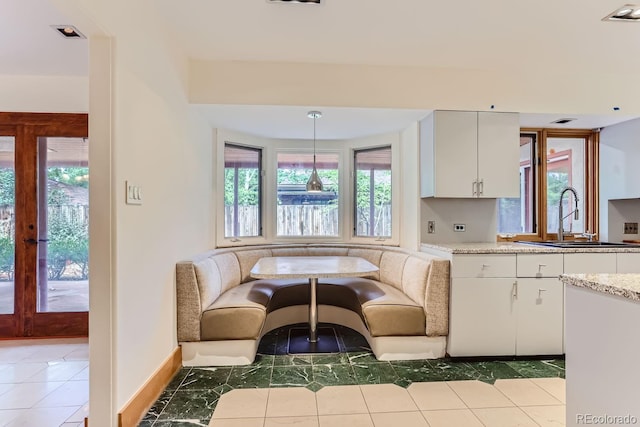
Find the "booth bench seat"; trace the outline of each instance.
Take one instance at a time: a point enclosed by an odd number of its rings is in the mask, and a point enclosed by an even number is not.
[[[366,278],[348,278],[320,279],[317,292],[319,322],[340,324],[358,331],[367,339],[378,360],[400,360],[444,357],[448,325],[449,261],[418,252],[383,246],[372,246],[307,244],[299,245],[225,248],[207,252],[178,263],[176,272],[178,340],[182,348],[184,366],[229,365],[250,364],[254,359],[260,338],[269,331],[288,324],[308,322],[309,283],[302,279],[270,279],[252,280],[250,270],[261,257],[277,256],[359,256],[379,267],[379,271]]]

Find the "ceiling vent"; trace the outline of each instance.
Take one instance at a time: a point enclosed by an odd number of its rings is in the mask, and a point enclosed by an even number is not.
[[[308,4],[321,4],[321,0],[267,0],[268,3],[289,3]]]
[[[556,120],[552,122],[550,123],[552,124],[566,124],[568,123],[577,120],[574,118],[563,118],[561,119]]]
[[[86,37],[81,33],[72,25],[52,25],[51,27],[54,29],[65,38],[85,39]]]
[[[631,22],[640,21],[640,6],[630,4],[626,4],[605,17],[602,21],[622,21]]]

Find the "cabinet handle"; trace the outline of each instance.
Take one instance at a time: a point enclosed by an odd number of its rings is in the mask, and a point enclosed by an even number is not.
[[[483,180],[482,178],[479,182],[478,187],[478,195],[483,195],[484,185]]]
[[[539,273],[542,269],[542,268],[547,266],[547,264],[539,264]]]
[[[474,180],[472,183],[472,195],[475,196],[477,195],[477,180]]]
[[[490,265],[488,264],[482,264],[482,268],[483,270],[490,267]]]
[[[515,299],[519,298],[518,297],[518,290],[517,281],[513,283],[512,293],[512,297]]]
[[[546,289],[540,288],[538,290],[538,299],[541,299],[542,297],[542,293],[547,291]]]

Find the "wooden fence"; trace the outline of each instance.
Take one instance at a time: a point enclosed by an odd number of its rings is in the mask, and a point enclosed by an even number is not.
[[[81,223],[87,225],[89,218],[89,209],[88,205],[51,205],[47,207],[47,212],[48,218],[59,218],[65,220],[70,223]],[[13,238],[15,230],[14,206],[0,206],[0,237],[9,237]]]
[[[338,206],[334,205],[278,205],[277,210],[277,236],[339,236]],[[259,235],[259,212],[257,206],[239,206],[238,211],[238,230],[237,237]],[[391,205],[384,205],[374,211],[375,235],[382,236],[391,236]],[[233,206],[225,206],[225,236],[235,236],[234,227]],[[357,226],[357,235],[368,235],[370,228],[367,215],[360,214]]]

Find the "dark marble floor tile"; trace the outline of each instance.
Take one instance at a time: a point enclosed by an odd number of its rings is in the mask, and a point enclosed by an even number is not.
[[[227,384],[226,384],[213,388],[213,391],[217,393],[221,396],[225,393],[230,391],[234,389],[234,388]]]
[[[458,362],[445,359],[433,359],[428,361],[433,369],[433,379],[430,381],[444,381],[467,380],[479,380],[482,376],[479,372],[474,369],[472,365],[466,362]]]
[[[542,362],[544,362],[563,370],[565,370],[565,360],[563,359],[554,359],[550,360],[546,360]]]
[[[187,375],[188,375],[192,368],[190,367],[183,367],[176,373],[166,388],[168,390],[177,390]]]
[[[234,388],[264,388],[269,387],[272,367],[256,366],[251,365],[247,366],[236,366],[232,369],[227,382],[228,385]]]
[[[516,361],[510,361],[506,362],[508,365],[526,378],[564,377],[565,370],[553,364],[549,363],[549,361],[537,360],[518,360]]]
[[[255,358],[253,363],[249,366],[271,367],[274,365],[274,360],[276,356],[268,354],[257,354]]]
[[[358,363],[352,365],[357,380],[357,384],[390,384],[400,379],[396,372],[388,362],[378,362],[378,363],[356,364]]]
[[[349,360],[351,364],[372,363],[376,363],[378,361],[373,353],[369,351],[361,351],[357,352],[348,352],[347,355]]]
[[[351,365],[338,364],[334,365],[329,364],[327,365],[314,365],[312,369],[313,371],[313,380],[316,382],[325,386],[346,385],[353,385],[358,384],[356,377]]]
[[[312,368],[310,364],[305,366],[274,367],[271,378],[270,387],[305,387],[313,381]]]
[[[275,354],[275,351],[277,342],[277,338],[278,338],[276,333],[270,332],[261,338],[259,343],[257,352],[261,354],[267,354],[271,355]]]
[[[481,374],[481,381],[493,384],[496,379],[502,379],[523,378],[523,375],[514,369],[505,362],[501,361],[490,361],[488,362],[469,362],[473,369]]]
[[[306,387],[308,389],[314,392],[316,392],[323,388],[324,386],[314,381],[314,382],[309,383]]]
[[[170,400],[172,396],[175,392],[175,390],[164,390],[154,404],[151,407],[147,413],[142,420],[143,421],[155,422],[163,411]]]
[[[182,422],[191,422],[192,427],[196,421],[204,425],[207,425],[214,411],[219,398],[218,394],[211,390],[196,390],[184,391],[178,390],[172,397],[162,413],[160,415],[156,424],[163,421]]]
[[[349,364],[349,360],[346,353],[327,353],[325,354],[314,354],[311,356],[313,365],[343,364],[345,365]]]
[[[306,366],[312,364],[312,355],[276,355],[274,358],[274,362],[273,366]]]
[[[370,347],[368,343],[364,337],[358,334],[354,335],[342,335],[343,350],[347,352],[356,352],[371,351]]]
[[[410,380],[403,378],[401,378],[397,380],[393,383],[395,384],[404,388],[410,387],[408,386],[411,385],[412,382]]]
[[[232,370],[230,367],[201,367],[197,368],[192,368],[180,386],[178,390],[208,390],[226,383]]]
[[[204,422],[187,420],[188,421],[178,420],[173,420],[171,421],[159,421],[153,424],[153,427],[194,427],[207,426],[209,421]]]
[[[156,425],[160,425],[156,423],[155,422],[156,422],[155,418],[153,421],[142,419],[144,420],[141,420],[137,427],[151,427],[155,424]]]

